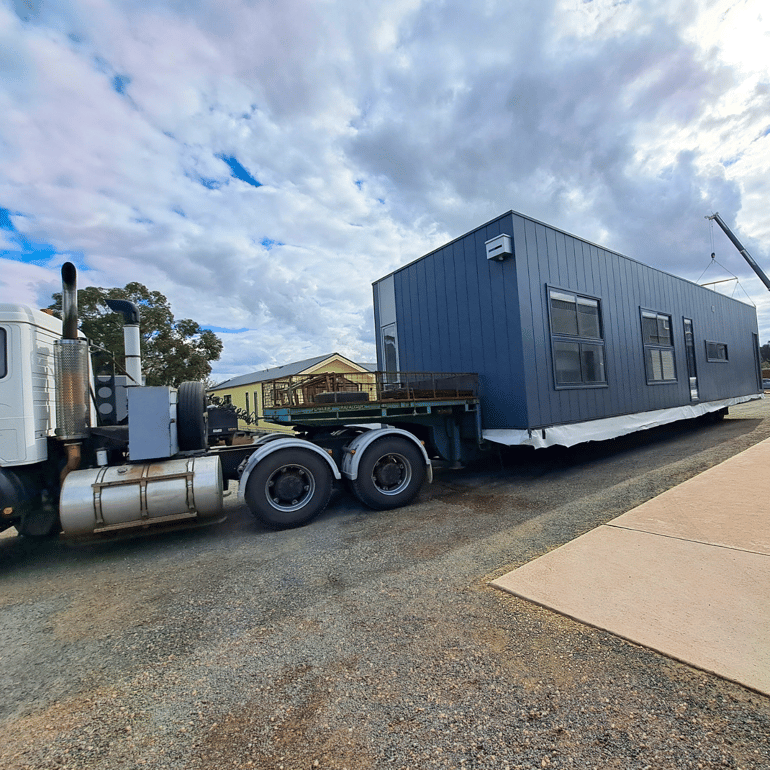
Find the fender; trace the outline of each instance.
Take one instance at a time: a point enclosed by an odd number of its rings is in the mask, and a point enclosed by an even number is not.
[[[239,480],[238,498],[240,502],[245,504],[245,491],[250,474],[261,460],[273,453],[288,448],[297,448],[313,452],[323,458],[329,466],[336,480],[341,480],[340,472],[331,456],[321,448],[310,442],[302,439],[291,437],[280,438],[268,441],[258,448],[248,459]]]
[[[348,479],[353,480],[357,478],[361,456],[366,448],[375,441],[384,437],[394,435],[406,437],[420,449],[426,464],[428,482],[432,483],[433,478],[431,462],[426,450],[422,443],[411,433],[402,429],[389,427],[369,430],[356,437],[346,449],[342,464],[342,474]]]

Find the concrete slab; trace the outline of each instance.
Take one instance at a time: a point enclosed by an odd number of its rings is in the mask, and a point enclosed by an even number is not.
[[[675,658],[770,695],[770,472],[770,439],[546,555],[492,582],[496,587]]]
[[[756,552],[770,555],[770,440],[766,440],[613,520],[610,525]]]

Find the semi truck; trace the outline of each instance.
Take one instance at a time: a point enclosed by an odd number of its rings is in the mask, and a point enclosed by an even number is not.
[[[263,385],[262,417],[282,429],[254,436],[253,443],[209,446],[209,413],[204,384],[186,381],[177,388],[142,385],[138,308],[126,301],[110,301],[124,319],[125,359],[121,366],[78,331],[76,269],[70,262],[62,267],[62,319],[21,305],[0,304],[0,531],[14,526],[22,536],[82,535],[164,524],[194,524],[221,518],[226,482],[238,481],[238,496],[258,520],[275,529],[302,526],[324,510],[336,485],[346,486],[369,509],[388,510],[409,504],[438,464],[457,468],[501,445],[544,448],[605,439],[700,415],[724,416],[730,406],[763,396],[756,309],[510,211],[373,284],[378,371],[340,374],[320,373],[283,378]]]
[[[403,412],[433,416],[439,420],[430,430],[435,434],[457,414],[463,423],[474,414],[478,402],[466,378],[425,376],[398,386],[392,372],[386,379],[376,374],[359,395],[367,395],[366,412],[351,422],[341,408],[361,405],[347,383],[317,395],[321,414],[313,425],[258,436],[252,444],[208,447],[210,409],[202,382],[183,382],[178,388],[142,385],[138,308],[128,301],[113,302],[111,308],[124,316],[125,362],[122,366],[88,342],[78,330],[76,268],[69,262],[62,267],[62,319],[22,305],[0,304],[0,531],[14,527],[21,536],[84,535],[155,525],[203,522],[221,517],[226,481],[238,480],[239,496],[257,518],[275,529],[304,525],[327,506],[335,483],[346,483],[364,504],[379,511],[404,505],[414,498],[426,477],[431,478],[431,451],[417,434],[391,424]],[[297,388],[282,394],[297,403],[310,391]],[[381,406],[371,411],[381,395]]]

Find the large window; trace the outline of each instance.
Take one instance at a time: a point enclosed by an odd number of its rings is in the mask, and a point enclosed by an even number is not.
[[[552,349],[556,387],[574,387],[602,385],[606,384],[604,349],[600,307],[600,303],[598,299],[549,288],[549,300]]]
[[[652,383],[676,381],[676,372],[671,327],[671,316],[651,311],[642,310],[641,317],[647,382]]]

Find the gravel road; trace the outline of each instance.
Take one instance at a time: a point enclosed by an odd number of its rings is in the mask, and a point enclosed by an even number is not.
[[[14,537],[0,538],[0,768],[55,768],[123,769],[341,768],[602,768],[665,770],[687,768],[770,769],[770,699],[488,587],[488,581],[568,541],[770,435],[770,400],[735,407],[721,424],[694,422],[570,450],[508,451],[481,466],[440,474],[411,507],[388,513],[366,512],[345,494],[336,495],[327,513],[307,527],[287,532],[266,531],[230,496],[226,522],[190,530],[132,535],[107,541],[62,538],[41,544]]]

